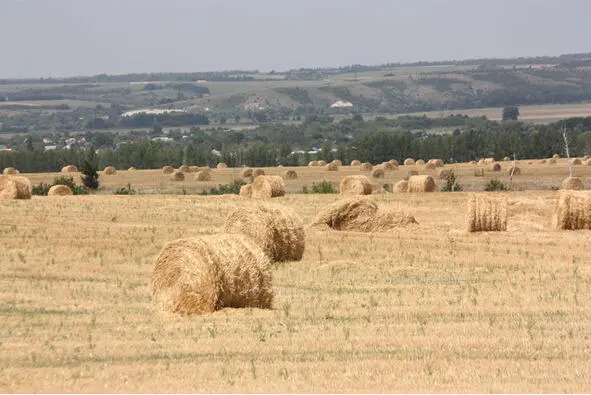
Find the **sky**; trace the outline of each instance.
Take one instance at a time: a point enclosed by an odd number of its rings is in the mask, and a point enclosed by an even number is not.
[[[473,58],[551,55],[591,51],[591,24],[587,21],[591,12],[591,1],[583,0],[229,0],[0,0],[0,78],[32,78],[151,72],[186,72],[242,69],[268,71],[307,67],[322,67],[427,60],[448,60]]]

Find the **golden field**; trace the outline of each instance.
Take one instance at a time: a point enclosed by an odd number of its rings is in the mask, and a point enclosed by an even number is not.
[[[156,312],[151,305],[149,284],[153,260],[165,243],[175,239],[218,232],[225,218],[235,207],[256,204],[254,200],[231,196],[181,196],[183,187],[189,193],[232,180],[239,169],[212,170],[213,178],[208,184],[194,181],[173,182],[159,170],[121,171],[115,176],[100,176],[105,193],[91,196],[39,197],[22,201],[0,201],[0,392],[538,392],[591,392],[591,231],[554,231],[550,225],[557,192],[549,190],[569,174],[565,160],[556,165],[518,164],[524,174],[515,178],[519,191],[509,192],[508,232],[466,233],[464,221],[469,193],[387,194],[374,197],[387,207],[399,207],[415,216],[419,223],[390,232],[372,233],[324,231],[308,227],[303,261],[277,264],[273,269],[275,298],[273,310],[227,309],[205,316],[167,316]],[[324,179],[336,182],[345,175],[361,173],[345,166],[336,172],[296,167],[300,179],[286,182],[288,195],[272,201],[294,209],[308,223],[339,195],[296,194],[302,187]],[[507,182],[506,162],[501,172],[474,178],[472,165],[454,166],[460,182],[469,190],[482,190],[487,179],[496,175]],[[129,183],[145,195],[115,196],[108,192]],[[382,183],[393,183],[407,174],[403,167],[387,173]],[[591,166],[573,167],[590,187]],[[26,175],[34,183],[51,181],[56,174]],[[288,169],[265,169],[268,174],[279,174]]]

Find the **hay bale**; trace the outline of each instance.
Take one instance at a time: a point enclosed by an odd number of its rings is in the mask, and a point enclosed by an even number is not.
[[[586,229],[591,230],[591,192],[587,191],[560,191],[558,195],[553,218],[553,224],[555,229],[562,230],[571,230]]]
[[[103,173],[106,175],[115,175],[116,173],[116,171],[115,167],[111,166],[107,166],[106,168],[105,166]]]
[[[327,165],[327,162],[323,160],[319,160],[321,161],[318,161],[318,166],[323,167]]]
[[[404,165],[407,166],[411,166],[415,164],[415,160],[412,158],[407,158],[406,160],[405,158]]]
[[[75,165],[69,165],[67,166],[66,166],[61,169],[61,173],[74,173],[79,171]]]
[[[165,174],[171,174],[175,171],[174,170],[173,166],[167,165],[162,167],[162,173]]]
[[[561,185],[561,189],[564,190],[584,190],[585,188],[583,181],[578,177],[566,177],[568,178],[564,179]]]
[[[497,172],[501,171],[501,165],[498,163],[494,163],[491,169],[492,172]]]
[[[240,188],[239,195],[245,197],[251,197],[252,195],[252,184],[248,184],[244,185]]]
[[[183,181],[185,180],[185,176],[183,172],[179,170],[174,172],[173,172],[170,177],[171,181]]]
[[[420,166],[424,166],[425,164],[424,160],[420,159],[418,159],[415,163],[415,165]]]
[[[424,167],[425,170],[432,170],[436,169],[436,168],[435,164],[431,162],[432,163],[426,163]]]
[[[591,156],[587,155],[586,154],[583,158],[583,161],[586,161],[591,159]]]
[[[268,257],[246,236],[221,234],[212,236],[202,236],[197,238],[176,240],[165,245],[155,260],[151,281],[152,301],[158,309],[165,312],[181,314],[207,314],[226,307],[241,308],[245,307],[264,308],[271,308],[273,299],[271,266]]]
[[[469,232],[492,231],[506,231],[507,227],[507,199],[506,195],[501,197],[482,194],[472,194],[468,203],[468,210],[466,218],[467,227]]]
[[[308,167],[315,167],[319,166],[318,161],[311,161],[308,163]]]
[[[285,187],[283,179],[279,176],[266,176],[262,175],[255,178],[255,179],[252,185],[252,198],[270,198],[284,196],[285,194]]]
[[[407,173],[406,177],[404,177],[408,180],[410,177],[414,176],[418,176],[419,175],[418,171],[414,170],[409,170]]]
[[[135,171],[138,170],[134,167],[130,167],[129,166],[128,171]]]
[[[227,164],[222,162],[221,162],[217,164],[216,168],[219,169],[224,169],[228,168]]]
[[[240,177],[233,177],[232,183],[233,182],[235,184],[244,184],[245,182],[245,180]]]
[[[477,177],[482,177],[486,174],[485,173],[483,168],[478,168],[480,169],[474,169],[473,172],[474,176]]]
[[[338,165],[332,162],[330,163],[325,165],[324,168],[327,171],[337,171],[338,169]]]
[[[384,174],[385,174],[384,170],[381,168],[377,168],[372,171],[372,177],[377,178],[384,178]]]
[[[0,175],[0,200],[26,199],[30,199],[32,195],[32,187],[30,182],[27,178],[18,176],[6,176]]]
[[[397,170],[397,167],[391,163],[389,162],[384,162],[381,164],[377,166],[385,171],[392,171]]]
[[[341,195],[368,195],[372,194],[373,189],[372,184],[369,178],[365,176],[361,175],[352,175],[344,177],[341,181],[339,189]]]
[[[66,185],[55,185],[50,188],[48,192],[48,196],[66,196],[73,195],[73,193],[71,189]]]
[[[486,163],[485,164],[485,159],[481,159],[476,163],[479,165],[485,165]]]
[[[384,210],[379,208],[377,204],[373,199],[365,197],[351,197],[349,198],[340,200],[328,206],[314,219],[313,226],[327,227],[331,229],[342,231],[374,232],[388,230],[416,223],[415,218],[409,214],[399,211]]]
[[[4,175],[15,175],[21,173],[18,170],[12,167],[8,167],[4,169],[3,172]]]
[[[556,165],[557,164],[557,160],[555,159],[549,159],[548,162],[548,164],[552,165]]]
[[[519,167],[515,166],[516,167],[509,167],[507,170],[507,174],[510,175],[521,175],[521,169]]]
[[[261,176],[261,175],[265,175],[265,171],[262,169],[256,169],[253,174],[255,178],[256,177]]]
[[[444,167],[444,161],[441,159],[432,159],[432,164],[436,166],[434,167]]]
[[[471,165],[476,165],[479,163],[474,160],[473,160],[468,163]]]
[[[586,160],[582,163],[586,166],[591,166],[591,159],[587,159],[589,160]]]
[[[200,170],[199,166],[190,166],[190,171],[191,173],[195,173],[199,171]]]
[[[358,160],[353,160],[350,164],[350,166],[360,166],[361,164],[362,163]]]
[[[552,158],[554,159],[558,159],[561,157],[557,154],[554,154]]]
[[[547,163],[546,159],[541,159],[543,160],[538,161],[538,164],[546,164]]]
[[[191,170],[189,166],[185,165],[181,165],[178,170],[179,171],[185,173],[189,173]]]
[[[495,159],[493,158],[485,158],[484,160],[484,164],[487,165],[495,163]]]
[[[451,175],[451,171],[448,169],[444,169],[440,171],[439,171],[438,175],[439,179],[447,179]]]
[[[333,163],[338,166],[340,166],[338,167],[342,166],[342,161],[337,159],[334,160],[330,163]]]
[[[404,180],[403,180],[396,182],[393,186],[393,192],[395,193],[399,193],[408,192],[408,181]]]
[[[410,177],[408,181],[408,192],[433,192],[436,187],[434,180],[431,176],[425,175],[416,175]]]
[[[259,204],[254,207],[243,207],[235,210],[224,220],[223,231],[230,234],[241,234],[251,239],[257,247],[261,248],[266,255],[273,261],[277,262],[286,261],[301,261],[305,248],[305,232],[302,219],[293,211],[289,208],[273,204]]]
[[[241,176],[246,178],[247,177],[252,177],[253,175],[253,170],[250,168],[246,168],[241,171]]]
[[[194,176],[195,181],[210,181],[211,179],[211,175],[210,171],[205,170],[201,170],[196,173],[195,178]]]
[[[398,167],[399,166],[399,162],[397,160],[393,159],[389,160],[388,163],[389,163],[395,167]]]
[[[296,171],[292,170],[287,170],[284,174],[284,179],[289,180],[294,180],[298,178]]]
[[[507,162],[510,161],[510,158],[506,156],[503,158],[503,161]]]
[[[582,163],[581,159],[577,158],[576,158],[572,160],[572,164],[575,165],[582,165]]]
[[[369,171],[373,170],[373,167],[371,163],[366,162],[361,164],[360,169],[362,171]]]

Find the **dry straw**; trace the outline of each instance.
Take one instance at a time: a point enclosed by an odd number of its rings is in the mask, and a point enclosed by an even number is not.
[[[284,182],[282,177],[278,176],[257,176],[252,185],[252,198],[270,198],[284,196],[285,194],[285,187]]]
[[[241,171],[241,176],[246,178],[247,177],[251,177],[253,174],[253,170],[250,168],[246,168]]]
[[[48,196],[66,196],[73,195],[73,193],[71,189],[66,185],[55,185],[50,188],[48,192]]]
[[[560,191],[557,200],[553,220],[553,224],[556,229],[565,230],[591,229],[591,192],[587,191]]]
[[[173,181],[183,181],[185,180],[185,176],[183,172],[179,170],[174,172],[173,172],[170,179]]]
[[[287,170],[284,174],[284,179],[289,180],[294,180],[298,178],[297,174],[295,170]]]
[[[160,311],[181,314],[208,314],[225,307],[240,308],[248,307],[259,308],[271,308],[273,299],[271,266],[268,257],[249,238],[239,235],[221,235],[205,236],[197,238],[176,240],[165,245],[156,259],[152,273],[151,286],[152,301]]]
[[[104,171],[103,171],[105,175],[115,175],[117,171],[116,171],[115,167],[112,166],[108,166],[104,168]]]
[[[385,174],[384,170],[381,168],[377,168],[372,171],[372,177],[377,178],[384,178],[384,174]]]
[[[78,170],[76,166],[74,165],[70,165],[63,167],[61,170],[62,173],[73,173],[78,172]]]
[[[360,166],[361,164],[362,163],[358,160],[353,160],[350,164],[350,166]]]
[[[239,195],[245,197],[251,197],[252,195],[252,184],[246,184],[248,185],[244,185],[240,188]]]
[[[418,175],[416,176],[411,176],[408,181],[408,192],[434,192],[436,185],[433,178],[427,175]]]
[[[361,175],[351,175],[343,178],[340,183],[340,194],[345,196],[352,195],[368,195],[372,194],[373,189],[372,184],[369,178],[365,176]]]
[[[380,209],[377,204],[373,199],[366,197],[352,197],[340,200],[326,207],[315,219],[313,223],[314,226],[327,227],[335,230],[344,231],[375,232],[388,230],[416,223],[414,217],[404,212]]]
[[[197,172],[194,178],[197,181],[210,181],[211,179],[211,175],[210,171],[206,170],[202,170]]]
[[[0,200],[25,199],[30,199],[32,195],[32,187],[30,182],[27,178],[23,177],[13,176],[4,176],[0,175]]]
[[[361,164],[360,169],[362,171],[371,171],[373,168],[372,164],[368,162],[366,162]]]
[[[403,180],[396,182],[393,186],[393,192],[395,193],[399,193],[408,192],[408,181],[404,180]]]
[[[325,170],[330,171],[337,171],[338,169],[338,165],[336,163],[332,162],[328,164],[327,164],[324,166]]]
[[[12,167],[8,167],[4,169],[3,172],[4,175],[14,175],[19,174],[19,171],[16,169]]]
[[[415,160],[411,158],[407,158],[406,160],[405,158],[404,165],[406,166],[410,166],[415,164]]]
[[[466,218],[468,232],[493,231],[506,231],[507,227],[507,196],[495,196],[480,194],[472,194],[469,199],[468,206],[468,210]]]
[[[581,178],[577,177],[566,177],[568,178],[564,179],[561,185],[561,189],[566,190],[584,190],[585,188],[584,184]]]
[[[219,163],[218,163],[216,167],[218,168],[216,169],[224,169],[228,168],[227,164],[222,162],[221,162]]]
[[[257,247],[261,248],[266,255],[273,261],[277,262],[284,261],[296,261],[301,260],[305,249],[305,232],[302,220],[295,212],[288,208],[273,204],[259,204],[253,207],[242,207],[235,210],[225,219],[223,227],[224,232],[232,234],[241,234],[251,239]]]

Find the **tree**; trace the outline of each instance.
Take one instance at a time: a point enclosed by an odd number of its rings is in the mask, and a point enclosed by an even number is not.
[[[503,108],[502,117],[503,121],[511,120],[516,121],[517,121],[520,114],[519,115],[519,110],[518,106],[506,106]]]
[[[85,160],[82,167],[81,174],[82,172],[81,179],[84,185],[89,189],[96,190],[99,186],[99,176],[95,167],[87,160]]]

